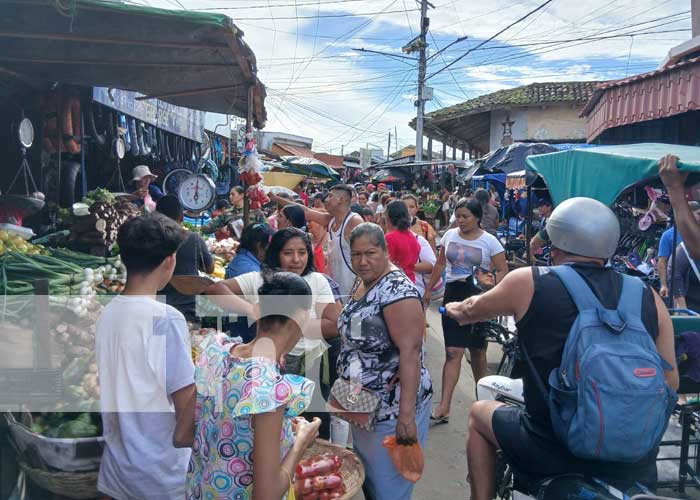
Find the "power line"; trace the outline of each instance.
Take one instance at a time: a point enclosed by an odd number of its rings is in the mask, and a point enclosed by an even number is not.
[[[533,51],[527,52],[525,54],[513,55],[505,55],[499,59],[491,60],[490,64],[508,62],[519,59],[524,59],[574,47],[591,43],[603,40],[631,36],[639,36],[643,34],[639,32],[629,32],[626,33],[601,37],[597,37],[593,39],[585,39],[576,43],[565,42],[561,47],[556,46],[561,44],[558,42],[552,46]],[[662,26],[666,24],[672,24],[681,20],[677,20],[657,25]],[[691,31],[689,30],[683,29],[682,31]],[[655,34],[660,32],[649,32]],[[672,32],[676,32],[676,30],[671,30]]]
[[[342,39],[357,32],[367,26],[371,24],[379,13],[378,13],[362,23],[358,26],[347,31],[339,36],[331,42],[326,45],[317,53],[313,53],[311,58],[306,65],[302,70],[297,77],[297,81],[317,56],[321,54],[325,51],[331,47],[337,42]],[[394,5],[398,0],[393,0],[383,8],[380,14],[386,11]]]
[[[274,18],[277,20],[293,20],[306,19],[329,18],[341,18],[364,17],[402,13],[405,11],[403,10],[395,10],[393,11],[385,11],[365,13],[359,13],[355,14],[351,13],[332,14],[285,16],[280,16]],[[237,22],[241,21],[264,20],[270,20],[273,18],[267,17],[242,17],[235,20]],[[407,9],[410,11],[415,11],[419,9]],[[222,8],[217,10],[223,10]]]
[[[474,50],[475,50],[491,41],[512,27],[523,21],[533,14],[544,8],[554,0],[546,0],[546,1],[533,10],[529,12],[488,39],[482,42],[473,49],[468,50],[462,55],[444,67],[428,76],[426,79],[427,80],[433,77],[452,66],[465,57]]]
[[[210,11],[233,10],[239,10],[262,9],[268,8],[268,5],[247,5],[245,6],[215,7],[190,9],[190,10],[201,11]],[[322,6],[334,4],[344,4],[354,2],[365,2],[370,0],[330,0],[321,3]],[[295,7],[296,4],[269,4],[269,8],[282,8]],[[317,6],[318,2],[309,2],[307,3],[297,3],[296,6],[300,7],[311,6]]]

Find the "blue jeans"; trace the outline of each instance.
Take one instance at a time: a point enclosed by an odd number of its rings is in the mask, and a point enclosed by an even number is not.
[[[402,500],[411,498],[414,484],[407,480],[398,472],[393,463],[387,449],[381,445],[385,436],[395,436],[397,419],[379,422],[372,433],[351,425],[354,451],[358,454],[364,465],[366,476],[364,487],[365,493],[371,496],[372,500]],[[430,397],[418,407],[416,413],[416,422],[419,441],[424,450],[428,434],[432,401]]]

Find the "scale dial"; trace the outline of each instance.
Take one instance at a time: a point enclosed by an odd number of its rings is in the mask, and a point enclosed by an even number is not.
[[[34,139],[34,129],[31,121],[27,118],[23,118],[19,124],[18,133],[19,140],[21,145],[26,148],[30,148],[32,146]]]
[[[210,207],[216,201],[216,187],[214,182],[207,176],[203,174],[194,174],[182,180],[178,189],[178,196],[184,208],[191,211],[200,212]]]

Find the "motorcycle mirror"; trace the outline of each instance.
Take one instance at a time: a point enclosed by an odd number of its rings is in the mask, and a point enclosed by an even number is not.
[[[488,269],[478,266],[474,266],[472,269],[472,282],[475,288],[481,291],[487,291],[491,289],[495,286],[495,274]]]

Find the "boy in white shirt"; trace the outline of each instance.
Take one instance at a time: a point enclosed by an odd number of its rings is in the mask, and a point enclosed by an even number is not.
[[[183,315],[175,309],[156,299],[156,294],[171,280],[176,262],[176,253],[186,234],[175,221],[155,212],[129,220],[119,229],[118,242],[122,260],[127,269],[127,282],[123,293],[107,305],[97,323],[96,350],[100,387],[105,446],[99,473],[98,490],[116,500],[149,499],[164,500],[184,497],[186,476],[190,453],[190,449],[175,449],[172,440],[177,419],[193,412],[194,374],[188,329]]]

